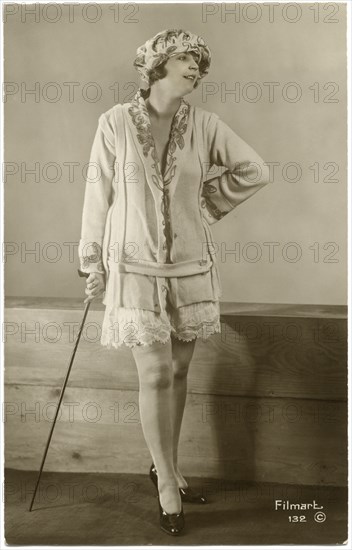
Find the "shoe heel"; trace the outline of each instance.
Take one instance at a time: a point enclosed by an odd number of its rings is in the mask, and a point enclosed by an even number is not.
[[[152,464],[149,471],[149,476],[157,491],[158,491],[158,480],[156,471],[155,466],[156,465]]]

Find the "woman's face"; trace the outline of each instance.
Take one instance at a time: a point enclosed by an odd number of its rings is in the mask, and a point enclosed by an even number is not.
[[[199,78],[199,69],[196,55],[192,53],[180,53],[171,56],[165,65],[166,72],[166,76],[158,82],[163,83],[163,89],[167,88],[173,96],[177,96],[180,97],[193,91],[195,83]]]

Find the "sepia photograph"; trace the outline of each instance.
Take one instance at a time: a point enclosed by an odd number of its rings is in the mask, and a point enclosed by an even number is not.
[[[3,137],[2,156],[3,251],[2,460],[2,544],[8,547],[94,547],[193,546],[236,548],[350,546],[349,529],[348,380],[349,230],[350,78],[351,2],[2,2]]]

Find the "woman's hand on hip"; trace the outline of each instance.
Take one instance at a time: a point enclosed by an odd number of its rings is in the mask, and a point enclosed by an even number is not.
[[[86,286],[85,293],[88,297],[83,302],[86,303],[93,300],[98,297],[104,292],[105,288],[105,275],[97,272],[95,272],[90,274],[86,281]]]

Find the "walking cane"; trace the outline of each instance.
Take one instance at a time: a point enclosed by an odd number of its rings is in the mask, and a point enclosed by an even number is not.
[[[67,372],[61,391],[58,404],[46,445],[39,472],[34,492],[30,506],[28,511],[32,511],[32,507],[35,499],[41,476],[44,465],[54,429],[60,407],[64,393],[68,380],[80,339],[90,305],[91,301],[88,301],[86,305],[83,317],[73,350]],[[85,273],[78,269],[78,273],[80,277],[88,278],[89,273]]]

